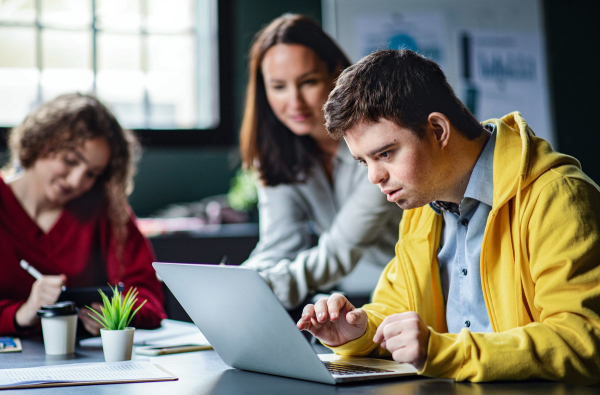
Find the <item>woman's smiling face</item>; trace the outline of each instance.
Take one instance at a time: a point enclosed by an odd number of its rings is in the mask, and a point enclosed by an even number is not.
[[[53,153],[47,157],[38,159],[30,169],[33,173],[44,199],[55,206],[63,206],[70,201],[82,195],[93,187],[98,178],[102,175],[108,164],[110,157],[110,149],[107,142],[101,138],[96,138],[85,141],[82,146],[72,150],[64,150]]]
[[[308,135],[319,141],[328,136],[324,124],[324,114],[322,109],[333,86],[334,80],[325,63],[308,47],[297,44],[277,44],[269,49],[265,54],[261,66],[268,102],[277,118],[296,135]]]

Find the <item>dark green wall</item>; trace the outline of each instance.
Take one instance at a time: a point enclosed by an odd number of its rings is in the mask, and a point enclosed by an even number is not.
[[[135,213],[140,217],[147,216],[156,210],[173,203],[196,201],[211,195],[226,193],[229,189],[230,181],[234,174],[235,163],[231,162],[231,149],[220,148],[208,149],[168,149],[148,148],[144,151],[135,180],[135,189],[130,198],[130,203]]]
[[[562,0],[544,1],[546,18],[546,33],[549,57],[550,86],[553,102],[552,108],[560,151],[573,156],[581,162],[584,172],[600,185],[600,132],[595,115],[600,114],[600,29],[598,25],[598,17],[600,13],[600,1],[589,0],[566,1]]]

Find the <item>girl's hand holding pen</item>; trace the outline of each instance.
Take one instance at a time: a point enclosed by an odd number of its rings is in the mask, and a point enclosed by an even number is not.
[[[23,258],[20,262],[20,266],[37,280],[41,279],[43,275],[36,269],[25,260]],[[66,287],[64,284],[61,289],[62,291],[66,291]]]
[[[59,275],[47,275],[33,276],[37,278],[32,287],[29,297],[25,303],[19,307],[16,313],[15,318],[17,324],[22,327],[27,327],[35,325],[38,322],[37,311],[44,305],[54,304],[58,299],[66,283],[67,277],[63,274]]]
[[[26,302],[19,307],[15,316],[18,326],[26,327],[34,325],[38,323],[37,311],[44,305],[56,303],[64,285],[65,285],[68,277],[63,274],[56,276],[43,276],[34,282],[29,297]]]

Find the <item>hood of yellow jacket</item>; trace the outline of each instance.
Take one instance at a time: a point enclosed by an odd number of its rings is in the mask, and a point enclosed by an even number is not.
[[[581,169],[580,164],[575,158],[555,151],[549,142],[536,136],[523,117],[519,112],[513,112],[499,119],[486,120],[483,124],[492,123],[496,125],[496,142],[493,166],[494,170],[494,190],[493,207],[499,207],[515,196],[519,190],[525,188],[547,170],[565,165],[573,165]],[[515,158],[521,158],[517,162]]]

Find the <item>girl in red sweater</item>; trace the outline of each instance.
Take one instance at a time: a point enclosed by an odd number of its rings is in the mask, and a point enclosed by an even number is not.
[[[87,287],[123,283],[126,291],[135,285],[139,291],[138,301],[148,301],[134,318],[134,326],[144,328],[157,328],[164,317],[162,289],[151,264],[155,257],[149,244],[136,227],[126,197],[131,191],[138,144],[132,132],[122,128],[107,108],[91,95],[67,94],[46,103],[29,115],[22,124],[11,130],[9,137],[11,162],[3,171],[0,180],[0,270],[4,273],[0,277],[0,335],[28,333],[40,326],[36,312],[43,305],[56,303],[63,285],[70,287]],[[89,309],[81,308],[79,316],[88,332],[98,336],[100,325],[89,317]],[[37,281],[18,265],[24,259],[44,275]]]

